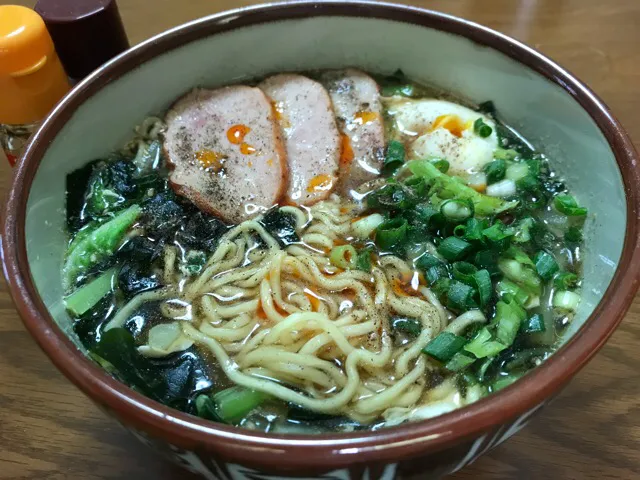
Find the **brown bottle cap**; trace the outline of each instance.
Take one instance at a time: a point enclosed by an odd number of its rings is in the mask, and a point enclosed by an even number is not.
[[[59,57],[68,75],[75,80],[80,80],[104,63],[129,48],[129,44],[115,0],[38,0],[35,9],[43,19],[52,38]]]

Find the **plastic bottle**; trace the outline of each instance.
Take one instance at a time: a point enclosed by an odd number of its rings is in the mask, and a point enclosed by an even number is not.
[[[57,55],[51,38],[41,17],[34,11],[25,7],[12,5],[0,6],[0,146],[13,166],[21,154],[29,137],[35,130],[40,122],[70,88],[70,83]]]

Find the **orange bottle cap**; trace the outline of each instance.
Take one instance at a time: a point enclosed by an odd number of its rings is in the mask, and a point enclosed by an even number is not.
[[[0,123],[13,124],[22,124],[40,121],[62,96],[69,90],[70,86],[66,75],[55,52],[52,40],[41,17],[34,11],[25,7],[13,5],[0,6]]]
[[[51,38],[41,17],[34,11],[25,7],[14,5],[0,6],[0,74],[15,74],[26,73],[40,64],[51,54],[54,48]]]

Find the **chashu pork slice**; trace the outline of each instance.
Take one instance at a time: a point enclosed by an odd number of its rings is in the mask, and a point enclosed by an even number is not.
[[[202,210],[216,215],[232,223],[239,223],[275,205],[285,191],[287,183],[287,165],[279,128],[270,101],[260,89],[246,86],[230,86],[213,90],[195,89],[178,100],[167,114],[165,119],[167,127],[164,146],[169,163],[173,168],[169,179],[176,193],[185,196]]]
[[[258,87],[272,100],[281,129],[287,156],[289,175],[289,182],[286,197],[289,202],[300,205],[310,205],[327,197],[336,184],[341,150],[341,142],[330,98],[326,90],[320,83],[298,74],[277,74],[266,79]]]
[[[378,85],[373,78],[361,71],[349,68],[342,70],[331,70],[323,73],[321,79],[330,94],[339,128],[342,134],[342,149],[340,181],[339,189],[344,193],[351,194],[362,184],[379,176],[383,164],[385,143],[383,113]]]

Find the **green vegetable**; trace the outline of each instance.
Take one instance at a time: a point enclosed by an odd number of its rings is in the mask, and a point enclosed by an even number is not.
[[[501,297],[504,295],[510,295],[521,305],[526,306],[531,298],[531,294],[509,280],[503,279],[497,283],[496,288],[497,295]]]
[[[181,269],[185,275],[190,276],[194,276],[199,274],[203,269],[207,261],[207,257],[205,253],[201,251],[196,250],[192,250],[186,253],[185,259],[186,261]]]
[[[372,264],[371,259],[372,247],[367,247],[360,251],[357,255],[355,268],[362,271],[369,272],[371,271]]]
[[[513,240],[518,243],[525,243],[531,241],[531,230],[535,224],[535,220],[531,217],[526,217],[519,221],[515,228],[515,234]]]
[[[554,294],[552,302],[554,308],[555,308],[572,312],[575,312],[581,299],[580,295],[574,292],[570,291],[559,291]]]
[[[518,191],[531,193],[532,194],[536,194],[540,189],[540,183],[538,179],[532,175],[526,175],[516,181],[516,186]]]
[[[568,272],[559,272],[554,278],[554,286],[560,289],[565,290],[569,288],[575,287],[578,281],[578,278],[576,274]]]
[[[432,285],[442,279],[448,279],[449,274],[446,266],[442,262],[441,264],[430,267],[425,271],[425,276],[429,284]]]
[[[510,149],[506,149],[498,148],[494,151],[493,156],[495,159],[506,160],[514,160],[520,155],[516,150]]]
[[[439,158],[435,158],[430,160],[430,161],[441,173],[445,174],[449,171],[450,165],[448,161],[444,159]]]
[[[376,232],[375,241],[379,248],[386,251],[393,251],[398,249],[405,244],[407,236],[407,220],[400,218],[394,218],[383,223],[377,227]]]
[[[387,145],[383,167],[383,172],[388,175],[393,173],[404,163],[405,159],[405,149],[404,144],[396,140],[391,140]]]
[[[450,199],[443,202],[440,207],[440,212],[449,222],[461,222],[473,216],[474,212],[473,203],[467,200]]]
[[[495,355],[506,348],[506,346],[498,341],[494,340],[490,332],[487,327],[485,327],[478,331],[474,338],[468,343],[464,347],[465,350],[473,354],[478,358],[490,357]]]
[[[462,259],[474,248],[471,244],[455,236],[445,238],[438,246],[437,251],[442,257],[451,262]]]
[[[497,326],[497,339],[504,345],[511,346],[515,339],[522,323],[526,318],[526,311],[513,299],[509,299],[508,296],[503,300],[499,301],[496,305],[496,313],[493,321]]]
[[[544,332],[546,329],[545,323],[543,317],[537,313],[530,316],[526,321],[522,323],[521,330],[527,334]]]
[[[140,206],[134,205],[119,213],[116,217],[85,234],[79,242],[72,242],[63,267],[63,285],[66,290],[74,285],[78,277],[86,273],[89,269],[114,253],[121,242],[126,232],[136,220],[141,211]]]
[[[396,318],[391,320],[391,324],[392,330],[396,332],[400,332],[409,336],[413,338],[419,336],[422,330],[422,326],[421,322],[417,319],[413,318]]]
[[[238,386],[236,386],[221,391],[214,394],[211,398],[213,402],[213,410],[219,419],[224,422],[233,424],[239,421],[270,397],[267,394],[259,391],[253,390]],[[210,412],[210,406],[207,406],[207,412]]]
[[[521,378],[524,374],[519,374],[515,375],[511,375],[500,378],[493,383],[490,387],[490,391],[493,392],[498,391],[505,388],[509,386]]]
[[[466,262],[459,261],[454,263],[451,267],[452,274],[453,278],[465,284],[473,286],[474,284],[474,275],[478,270],[476,266],[470,263]]]
[[[82,315],[94,306],[106,295],[113,290],[115,283],[115,278],[118,270],[114,268],[109,270],[74,292],[65,299],[66,308],[71,311],[74,315]]]
[[[474,265],[479,269],[485,269],[493,276],[499,274],[499,270],[497,265],[499,258],[499,253],[492,249],[488,249],[477,252],[473,260]]]
[[[565,241],[572,243],[579,243],[583,240],[583,236],[581,228],[573,226],[568,228],[564,236]]]
[[[482,233],[486,226],[486,221],[479,220],[475,218],[469,218],[464,227],[464,239],[468,241],[481,241],[483,238]]]
[[[470,365],[475,362],[475,358],[462,352],[458,352],[446,363],[445,368],[450,371],[454,372],[458,372],[465,369]]]
[[[218,415],[216,411],[216,405],[214,401],[210,396],[205,394],[201,394],[195,399],[196,414],[201,418],[212,421],[224,423]]]
[[[497,159],[487,164],[484,168],[487,178],[487,184],[492,184],[501,180],[504,179],[506,171],[506,163],[504,159]]]
[[[528,288],[530,290],[538,295],[540,294],[541,284],[540,278],[537,275],[532,268],[526,266],[515,260],[503,259],[498,261],[498,266],[501,272],[509,279]]]
[[[412,176],[403,181],[404,185],[410,189],[416,197],[422,198],[426,196],[428,191],[428,185],[423,177],[416,176]]]
[[[480,304],[481,307],[486,307],[490,300],[492,295],[492,286],[490,274],[487,269],[483,269],[476,272],[473,277],[476,289],[477,290]]]
[[[479,136],[483,138],[485,138],[489,137],[492,133],[492,128],[484,122],[482,118],[478,118],[474,123],[474,132]]]
[[[559,212],[564,214],[568,216],[585,216],[588,212],[586,208],[580,207],[574,197],[570,195],[557,195],[554,199],[554,206]]]
[[[513,208],[519,203],[515,201],[507,202],[498,198],[484,195],[446,175],[441,172],[431,163],[427,160],[414,160],[407,163],[409,170],[415,175],[424,177],[432,186],[431,193],[436,195],[443,199],[454,198],[460,200],[470,200],[473,204],[475,209],[475,213],[480,216],[489,216],[497,214]]]
[[[514,230],[506,226],[500,221],[496,221],[492,226],[483,230],[482,233],[483,237],[491,243],[496,248],[502,250],[506,249],[509,245],[511,238],[514,234]]]
[[[331,251],[329,258],[331,263],[335,266],[342,269],[352,269],[356,268],[357,257],[358,255],[356,250],[353,246],[349,245],[342,245],[334,247]]]
[[[419,257],[415,261],[415,267],[423,271],[427,271],[430,268],[436,266],[444,266],[444,263],[440,259],[433,255],[429,253],[425,252]]]
[[[450,282],[449,288],[447,294],[447,307],[453,310],[462,311],[463,312],[478,306],[477,305],[474,299],[475,289],[467,284],[455,280]]]
[[[549,280],[559,271],[559,267],[553,256],[546,252],[540,251],[535,255],[534,260],[537,272],[540,277],[544,280]]]
[[[441,332],[427,344],[423,350],[424,353],[442,362],[448,362],[457,353],[463,348],[466,342],[465,338],[454,334],[450,332],[443,331]]]

